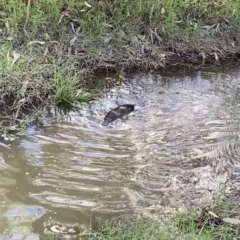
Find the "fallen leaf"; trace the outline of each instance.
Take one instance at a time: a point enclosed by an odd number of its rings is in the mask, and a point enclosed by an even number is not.
[[[78,35],[81,28],[82,27],[78,27],[75,33],[77,35]]]
[[[168,91],[167,90],[163,88],[162,91],[166,94],[168,94]]]
[[[200,55],[202,55],[203,59],[205,60],[206,59],[206,55],[205,52],[201,52]]]
[[[146,37],[145,35],[138,35],[138,38],[143,41],[147,38]]]
[[[46,43],[43,41],[31,41],[27,43],[27,46],[37,43],[41,45],[44,45]]]
[[[155,36],[159,42],[160,42],[164,41],[162,39],[157,32],[156,27],[154,32]]]
[[[219,216],[217,216],[214,212],[210,211],[207,212],[212,216],[216,218],[219,218]]]
[[[44,53],[43,57],[44,56],[45,58],[48,54],[48,50],[49,52],[48,47],[46,47]]]
[[[70,41],[70,45],[74,45],[74,44],[77,39],[77,37],[75,35]]]
[[[240,219],[232,218],[223,218],[222,220],[227,223],[240,225]]]
[[[14,63],[19,59],[21,55],[20,54],[15,52],[14,50],[13,52],[13,58],[11,66],[13,66]]]
[[[28,82],[29,81],[24,81],[24,83],[23,83],[19,92],[19,93],[23,98],[24,96],[27,88]]]
[[[17,103],[24,103],[26,100],[27,99],[23,98]]]
[[[86,1],[84,2],[87,7],[91,8],[92,6],[88,3]]]
[[[113,38],[111,37],[107,37],[104,39],[104,43],[107,44],[109,42],[111,42],[109,41]]]
[[[167,56],[164,54],[160,54],[161,58],[165,58]]]
[[[59,19],[58,24],[60,24],[61,23],[63,18],[66,16],[70,17],[67,11],[68,10],[64,10],[61,15]]]
[[[113,28],[113,26],[109,24],[105,23],[103,23],[104,25],[108,27]]]
[[[10,52],[8,50],[7,55],[7,60],[10,65],[11,61]]]
[[[72,46],[69,46],[68,49],[68,55],[71,55],[72,50]]]
[[[7,128],[8,130],[13,131],[17,129],[18,128],[17,125],[12,125],[14,126],[11,126]]]
[[[219,58],[217,53],[215,52],[213,53],[216,61],[219,61]]]
[[[71,21],[70,25],[74,34],[76,34],[74,25]]]

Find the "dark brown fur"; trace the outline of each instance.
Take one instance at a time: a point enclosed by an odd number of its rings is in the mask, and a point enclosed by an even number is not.
[[[112,110],[105,116],[104,121],[102,125],[105,126],[106,126],[110,123],[116,120],[117,119],[122,118],[127,115],[133,111],[134,111],[134,105],[132,104],[123,104]]]

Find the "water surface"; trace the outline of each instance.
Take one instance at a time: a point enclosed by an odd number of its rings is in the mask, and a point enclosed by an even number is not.
[[[40,129],[33,127],[29,128],[27,136],[23,136],[13,142],[1,140],[0,151],[0,171],[1,177],[0,190],[0,239],[38,238],[38,234],[59,233],[66,235],[75,235],[96,227],[99,219],[104,219],[130,212],[148,214],[157,207],[177,208],[209,203],[214,193],[227,179],[226,171],[239,162],[239,119],[240,103],[239,98],[240,68],[217,71],[178,72],[155,75],[139,75],[131,77],[130,81],[122,86],[111,90],[109,94],[87,105],[79,106],[78,110],[56,120],[54,110],[45,116],[45,127]],[[107,127],[101,126],[105,113],[123,103],[136,103],[136,110],[123,120],[118,120]]]

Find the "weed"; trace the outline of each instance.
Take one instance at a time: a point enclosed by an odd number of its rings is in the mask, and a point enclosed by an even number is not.
[[[174,217],[174,221],[183,236],[184,235],[191,238],[183,238],[186,239],[212,240],[217,239],[239,239],[240,228],[238,224],[228,224],[224,222],[222,217],[227,213],[227,215],[232,215],[232,212],[228,205],[228,204],[221,203],[221,204],[214,208],[210,212],[203,209],[199,217],[197,214],[191,212],[179,213]]]
[[[123,221],[118,222],[117,225],[112,226],[112,225],[108,223],[107,222],[105,227],[104,228],[104,232],[95,239],[100,240],[150,240],[148,239],[157,240],[175,240],[177,235],[172,230],[170,226],[160,224],[154,221],[145,219],[137,220],[130,222],[129,220]]]
[[[96,95],[95,93],[86,92],[81,89],[79,91],[78,89],[76,96],[76,100],[79,102],[88,102],[93,100]]]
[[[224,240],[231,239],[239,239],[239,226],[235,225],[233,226],[225,224],[221,225],[210,225],[202,224],[200,227],[197,221],[197,214],[190,212],[186,212],[184,213],[179,213],[172,217],[171,221],[167,221],[155,222],[151,220],[142,219],[132,222],[128,220],[121,222],[116,225],[106,224],[106,226],[103,233],[96,238],[98,240],[142,240],[146,239],[159,240],[169,240],[173,239],[186,240],[215,240],[220,239]]]
[[[54,80],[55,92],[55,99],[56,103],[63,105],[72,105],[76,102],[87,102],[92,100],[94,96],[94,94],[89,93],[82,90],[79,86],[79,78],[76,74],[75,76],[65,75],[58,73],[54,76],[53,82]]]
[[[77,82],[76,77],[66,76],[65,76],[61,74],[56,74],[54,77],[54,84],[56,89],[55,91],[55,95],[56,103],[60,103],[66,105],[73,104],[76,99],[77,91]]]
[[[192,211],[180,212],[171,216],[165,217],[159,216],[159,221],[152,220],[143,218],[137,219],[131,216],[125,216],[120,219],[110,220],[106,222],[100,231],[92,233],[81,235],[80,239],[89,240],[142,240],[215,240],[222,239],[220,240],[240,239],[240,228],[238,224],[228,224],[224,221],[221,222],[217,221],[213,222],[213,216],[224,219],[223,216],[228,216],[239,215],[239,205],[221,201],[215,207],[208,211],[204,208],[200,215],[199,215]],[[237,219],[236,223],[240,221]],[[205,213],[211,213],[209,215]]]
[[[82,1],[70,0],[66,3],[64,0],[54,1],[45,0],[37,1],[30,9],[30,13],[28,22],[26,27],[25,24],[27,9],[26,5],[22,1],[16,0],[1,0],[1,7],[6,16],[3,20],[3,23],[8,25],[9,30],[14,31],[27,27],[30,30],[48,29],[51,22],[51,28],[58,28],[58,22],[64,8],[68,13],[65,22],[73,21],[81,24],[83,33],[92,34],[96,34],[107,33],[113,29],[118,30],[123,29],[135,29],[141,25],[141,22],[153,29],[155,28],[159,29],[163,28],[168,31],[174,29],[179,23],[179,21],[184,21],[193,19],[208,20],[221,18],[223,16],[230,17],[236,21],[240,20],[240,3],[234,0],[226,1],[217,0],[212,3],[206,0],[199,1],[191,0],[152,0],[148,1],[144,0],[135,0],[130,2],[123,0],[115,0],[111,1],[107,0],[96,2],[94,0]]]

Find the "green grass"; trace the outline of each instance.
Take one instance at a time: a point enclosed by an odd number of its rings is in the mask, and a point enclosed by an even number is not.
[[[239,216],[240,210],[240,206],[238,202],[234,202],[225,196],[224,198],[216,198],[213,207],[209,208],[204,208],[197,214],[193,209],[188,211],[180,212],[170,215],[172,216],[159,214],[158,221],[147,218],[140,218],[136,219],[135,217],[127,215],[117,218],[105,222],[100,230],[96,232],[82,234],[74,239],[85,240],[240,240],[240,225],[238,224],[240,220]],[[58,236],[50,237],[52,236],[48,236],[42,240],[57,239]],[[226,218],[234,220],[234,218],[237,222],[232,221],[231,223],[227,222]]]
[[[27,10],[26,5],[19,0],[0,0],[1,11],[7,16],[1,22],[2,27],[8,26],[8,30],[12,32],[16,31],[24,26],[29,30],[48,29],[50,23],[52,28],[58,29],[58,21],[61,15],[61,10],[66,3],[69,15],[69,17],[64,17],[63,22],[70,22],[68,21],[78,22],[81,26],[81,32],[89,34],[96,34],[105,33],[111,31],[118,31],[124,29],[129,29],[133,30],[136,26],[140,26],[142,22],[151,28],[166,28],[168,31],[176,27],[179,21],[186,21],[187,19],[198,18],[202,20],[214,20],[225,16],[233,19],[236,21],[240,21],[240,2],[233,0],[226,1],[218,0],[211,2],[204,0],[199,1],[195,0],[134,0],[130,2],[126,0],[109,0],[97,1],[93,0],[83,1],[70,0],[66,2],[65,0],[37,0],[35,6],[30,8],[29,19],[26,19]]]
[[[193,210],[183,211],[169,215],[157,213],[158,214],[158,221],[142,217],[137,219],[131,215],[127,215],[104,222],[104,223],[100,230],[96,232],[82,234],[74,239],[85,240],[240,240],[240,225],[238,224],[240,220],[240,206],[238,202],[235,202],[228,197],[223,197],[223,194],[222,197],[216,197],[212,207],[204,208],[198,213]],[[43,240],[57,239],[58,235],[54,236],[46,236]],[[226,221],[226,218],[234,220],[234,218],[237,222],[232,221],[231,223]]]
[[[186,237],[182,239],[193,239],[206,240],[223,239],[221,240],[235,239],[233,238],[239,239],[240,230],[239,226],[230,226],[226,224],[215,226],[213,224],[207,225],[207,219],[203,219],[206,220],[200,223],[196,222],[197,218],[197,215],[192,213],[180,213],[182,214],[177,214],[175,218],[175,222],[178,228],[182,235]]]
[[[139,220],[141,221],[131,222],[133,223],[128,222],[126,223],[122,222],[118,224],[118,226],[113,227],[110,225],[106,225],[104,232],[104,233],[97,237],[95,238],[98,240],[161,240],[159,239],[166,240],[175,240],[177,236],[177,233],[172,232],[170,227],[166,226],[161,226],[161,224],[150,220]]]
[[[65,105],[73,104],[75,102],[77,93],[77,83],[76,77],[64,76],[60,74],[56,74],[54,77],[54,84],[56,88],[55,94],[55,98],[57,103],[61,103]]]
[[[196,213],[192,212],[183,212],[175,215],[167,221],[165,219],[159,222],[157,222],[152,220],[144,219],[133,221],[126,220],[113,225],[107,223],[105,227],[103,232],[94,239],[101,240],[167,240],[220,240],[240,239],[240,225],[233,225],[225,223],[219,224],[214,225],[213,223],[207,224],[210,216],[207,217],[200,221],[199,217]],[[222,208],[222,213],[219,212],[220,216],[223,216],[230,209],[226,206],[221,205],[220,208]],[[230,214],[233,209],[227,213]]]
[[[80,90],[79,81],[80,76],[63,75],[59,73],[57,73],[54,77],[53,79],[55,88],[55,103],[67,106],[72,105],[77,102],[87,102],[92,100],[94,96],[93,94],[85,92],[81,89]]]
[[[94,234],[93,233],[81,235],[78,239],[85,240],[153,240],[227,240],[240,239],[240,226],[234,225],[229,225],[225,224],[217,226],[207,226],[203,221],[200,225],[196,222],[197,218],[197,215],[191,212],[183,212],[185,213],[180,213],[174,216],[170,219],[168,221],[164,220],[157,222],[153,220],[146,219],[134,220],[127,219],[116,222],[115,223],[107,222],[104,226],[102,231]],[[47,238],[42,238],[45,240],[52,237]],[[57,235],[56,237],[53,239],[57,239]]]

